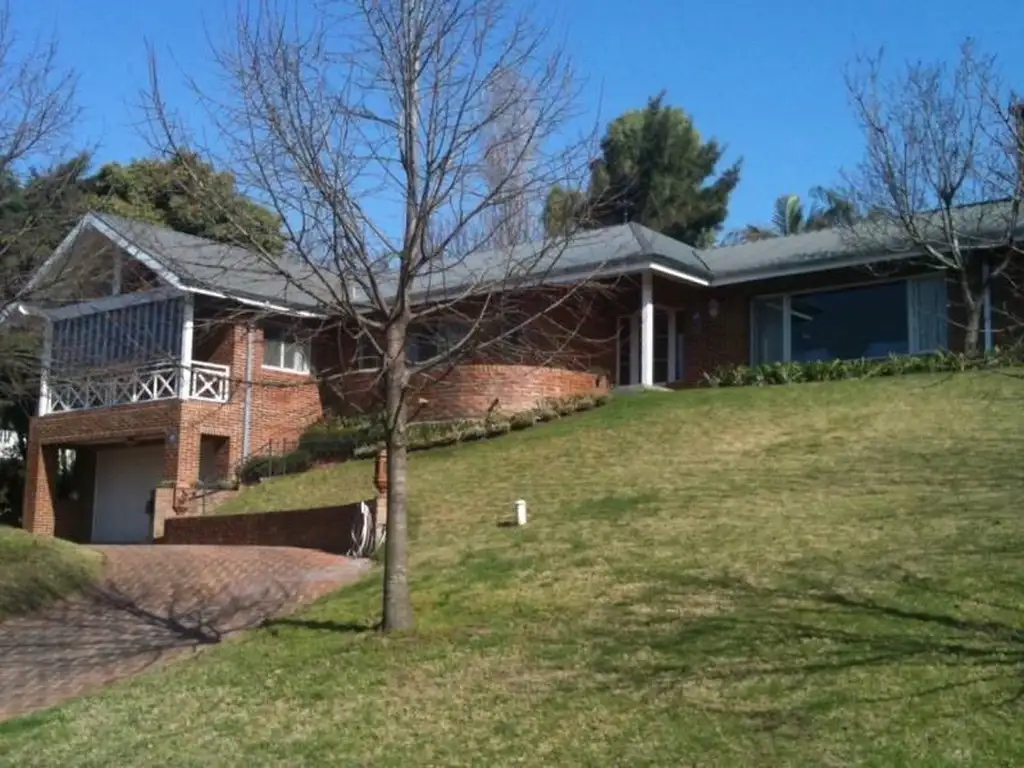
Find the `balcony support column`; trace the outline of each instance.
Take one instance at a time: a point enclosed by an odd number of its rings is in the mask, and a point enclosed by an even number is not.
[[[179,374],[180,399],[185,400],[189,399],[192,387],[192,362],[194,327],[194,294],[185,294],[184,302]]]

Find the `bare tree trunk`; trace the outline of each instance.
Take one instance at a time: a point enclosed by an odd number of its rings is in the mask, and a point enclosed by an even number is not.
[[[414,627],[415,621],[411,603],[408,575],[407,469],[408,457],[406,392],[407,388],[407,370],[404,344],[407,331],[407,321],[403,319],[390,326],[387,331],[388,360],[385,375],[385,403],[387,424],[388,478],[387,523],[385,554],[383,630],[408,630]]]
[[[983,303],[974,297],[970,297],[967,303],[967,316],[965,326],[964,347],[964,351],[969,357],[978,354],[981,349],[980,337]]]

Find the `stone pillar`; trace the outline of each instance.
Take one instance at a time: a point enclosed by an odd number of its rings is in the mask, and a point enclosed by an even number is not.
[[[58,446],[42,445],[32,428],[29,439],[26,472],[26,481],[23,505],[23,528],[33,534],[53,536],[55,529],[55,514],[56,488],[58,473]]]
[[[376,543],[382,542],[386,533],[387,519],[388,485],[387,458],[387,448],[382,448],[377,456],[375,464],[375,484],[377,492],[376,505]]]

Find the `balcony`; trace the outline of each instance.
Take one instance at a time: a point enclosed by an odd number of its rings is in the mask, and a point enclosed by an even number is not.
[[[126,372],[87,375],[64,381],[51,381],[44,401],[45,413],[61,413],[94,409],[122,405],[155,402],[180,398],[217,403],[226,403],[230,395],[230,367],[225,365],[193,361],[189,368],[165,363],[140,367]],[[184,376],[187,386],[181,387]]]

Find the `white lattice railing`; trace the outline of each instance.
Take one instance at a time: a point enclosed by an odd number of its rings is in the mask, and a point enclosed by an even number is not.
[[[228,401],[230,389],[230,367],[225,365],[194,361],[192,364],[191,377],[190,397],[194,399],[223,403]]]
[[[160,364],[104,376],[99,374],[77,377],[72,380],[53,380],[49,381],[48,414],[107,407],[118,405],[159,401],[178,398],[180,394],[181,366]],[[228,366],[202,362],[193,362],[189,374],[188,398],[213,402],[228,402],[230,390],[230,370]]]

